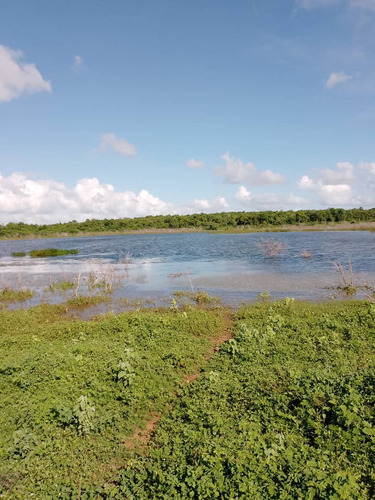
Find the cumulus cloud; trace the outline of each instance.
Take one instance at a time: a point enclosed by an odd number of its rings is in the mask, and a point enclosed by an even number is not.
[[[73,188],[68,188],[65,184],[51,180],[34,180],[21,173],[14,173],[7,177],[0,175],[0,224],[11,222],[44,223],[66,222],[72,220],[80,221],[93,218],[97,219],[131,217],[151,215],[164,215],[168,214],[224,211],[229,207],[225,197],[218,196],[212,200],[198,199],[180,206],[162,200],[143,188],[140,192],[126,191],[116,191],[113,185],[100,182],[96,177],[79,179]]]
[[[205,167],[205,163],[202,161],[197,160],[193,158],[192,158],[188,160],[186,164],[189,168],[193,168],[197,169]]]
[[[72,66],[72,69],[76,71],[79,71],[83,66],[83,62],[84,64],[83,58],[79,55],[75,55],[74,58],[74,62]]]
[[[344,83],[353,78],[352,76],[348,75],[341,71],[336,73],[331,73],[327,80],[325,84],[326,87],[330,89],[334,88],[336,85]]]
[[[34,63],[25,63],[21,62],[23,54],[21,51],[12,49],[0,44],[0,102],[7,102],[19,97],[24,93],[34,93],[44,91],[50,92],[52,88],[50,82],[43,79],[42,75],[37,69]]]
[[[296,209],[304,207],[309,204],[309,200],[293,194],[279,196],[274,193],[253,194],[244,186],[239,186],[235,194],[235,198],[245,209],[260,210],[275,210]]]
[[[101,136],[101,141],[99,146],[97,149],[98,152],[102,152],[109,149],[115,151],[124,156],[134,156],[137,152],[136,147],[132,144],[128,143],[125,139],[118,137],[112,133],[106,133]]]
[[[228,202],[225,197],[217,196],[214,200],[210,201],[206,199],[196,199],[182,207],[181,208],[182,213],[206,212],[211,212],[222,211],[229,208]]]
[[[261,171],[256,168],[255,165],[249,162],[244,164],[240,158],[235,159],[227,153],[222,156],[225,164],[226,165],[215,167],[214,171],[218,176],[222,176],[226,182],[233,183],[243,183],[249,185],[255,185],[262,186],[279,184],[285,182],[285,178],[281,175],[270,170]]]
[[[7,177],[0,176],[0,223],[5,223],[11,221],[22,221],[30,223],[48,223],[73,220],[84,220],[88,218],[112,218],[164,214],[173,212],[174,208],[172,204],[163,201],[146,190],[142,190],[137,193],[130,191],[118,191],[110,184],[100,183],[97,178],[86,178],[78,180],[74,188],[70,189],[64,184],[51,180],[33,180],[28,178],[23,174],[13,174]]]
[[[375,163],[367,162],[361,162],[356,166],[348,162],[338,162],[335,169],[319,169],[314,177],[307,175],[303,175],[300,179],[297,184],[299,188],[316,194],[320,203],[330,206],[373,206],[375,201]]]
[[[365,162],[363,161],[359,163],[358,168],[364,172],[365,172],[368,174],[375,180],[375,162]]]

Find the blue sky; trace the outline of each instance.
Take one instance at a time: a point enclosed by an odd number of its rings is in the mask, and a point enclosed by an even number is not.
[[[375,206],[375,36],[375,0],[180,0],[137,1],[115,0],[68,0],[57,2],[46,0],[8,0],[0,4],[0,223],[23,221],[40,223],[93,218],[138,216],[150,214],[209,212],[233,210],[277,210],[360,206]]]

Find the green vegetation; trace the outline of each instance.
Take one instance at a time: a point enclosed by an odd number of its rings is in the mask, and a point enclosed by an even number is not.
[[[352,224],[375,222],[375,208],[369,209],[358,208],[354,209],[330,208],[325,210],[271,211],[249,212],[227,212],[208,214],[152,216],[133,218],[109,219],[88,219],[83,222],[72,221],[67,223],[61,223],[46,225],[26,224],[21,222],[17,223],[12,222],[5,225],[0,225],[0,238],[13,238],[47,236],[68,236],[87,233],[118,233],[130,231],[171,230],[198,230],[221,231],[254,230],[263,230],[271,228],[281,228],[299,226],[315,226],[325,224],[332,225],[346,223]]]
[[[72,281],[66,280],[65,281],[61,281],[52,283],[47,287],[47,290],[53,293],[58,292],[62,292],[66,291],[71,290],[77,287],[77,283]]]
[[[43,305],[32,309],[0,312],[0,347],[2,354],[0,372],[2,392],[0,406],[0,498],[23,499],[32,495],[36,498],[94,498],[110,489],[110,482],[129,459],[134,458],[147,426],[169,410],[184,383],[184,378],[198,371],[212,347],[210,339],[218,336],[225,326],[225,310],[210,311],[195,309],[180,311],[159,310],[134,312],[115,316],[111,315],[89,322],[67,319],[64,315],[66,305],[57,306]]]
[[[24,252],[12,252],[12,256],[15,257],[19,258],[20,257],[25,257],[26,255],[26,253]]]
[[[74,254],[78,254],[78,250],[74,249],[63,249],[50,248],[46,249],[32,250],[29,253],[30,257],[35,258],[52,257],[66,255]]]
[[[17,301],[22,302],[27,300],[33,297],[35,293],[34,291],[25,288],[20,290],[17,290],[6,287],[6,288],[0,290],[0,304],[2,303],[17,302]]]
[[[365,303],[317,305],[296,303],[290,298],[280,303],[261,304],[241,309],[237,315],[235,337],[222,345],[219,352],[206,367],[201,377],[186,389],[171,413],[160,422],[148,455],[130,463],[120,473],[115,498],[188,498],[205,499],[220,498],[267,499],[371,499],[375,495],[374,448],[375,361],[374,356],[375,306]]]
[[[174,301],[169,309],[141,310],[116,316],[112,314],[87,321],[67,319],[68,305],[45,305],[26,310],[0,312],[1,385],[3,390],[0,402],[0,497],[10,499],[36,498],[89,499],[230,499],[369,499],[375,496],[375,412],[375,305],[367,302],[303,303],[288,298],[278,302],[263,301],[240,309],[233,317],[222,307],[180,306]],[[183,299],[180,291],[175,297]]]
[[[88,296],[84,295],[79,295],[70,299],[66,303],[67,307],[75,309],[83,309],[89,307],[95,306],[101,303],[108,301],[109,297],[102,294],[100,295],[92,295]]]

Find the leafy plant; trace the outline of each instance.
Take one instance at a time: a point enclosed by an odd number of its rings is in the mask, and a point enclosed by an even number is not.
[[[95,412],[95,407],[90,405],[89,401],[87,396],[81,395],[73,409],[73,421],[79,433],[83,435],[87,435],[94,427],[93,420]]]

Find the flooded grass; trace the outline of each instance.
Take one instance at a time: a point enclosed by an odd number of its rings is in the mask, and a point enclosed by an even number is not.
[[[78,254],[78,250],[76,249],[66,249],[46,248],[48,249],[31,250],[29,253],[30,257],[35,258],[55,257],[59,256],[68,255],[74,255]]]

